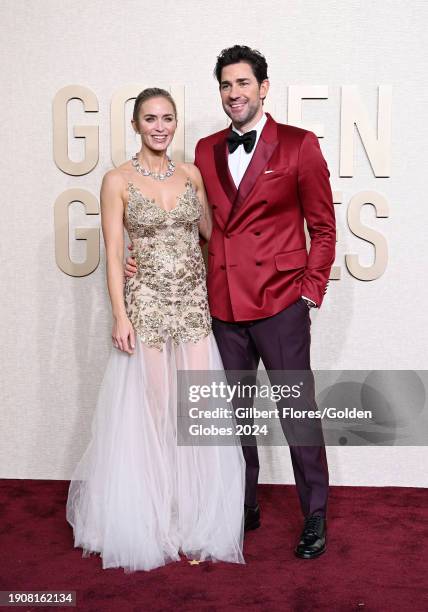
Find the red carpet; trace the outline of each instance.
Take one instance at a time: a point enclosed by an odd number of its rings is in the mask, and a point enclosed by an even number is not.
[[[310,612],[323,609],[330,612],[353,611],[428,611],[428,490],[408,488],[374,488],[332,487],[330,500],[328,551],[323,557],[309,561],[296,559],[291,551],[302,526],[294,487],[260,485],[260,502],[262,510],[262,528],[247,535],[245,545],[246,566],[205,563],[191,567],[186,560],[153,571],[124,574],[122,569],[102,570],[99,557],[82,558],[80,549],[72,549],[72,533],[65,521],[65,505],[68,483],[63,481],[2,480],[0,484],[1,543],[0,548],[0,590],[76,590],[78,610],[104,612],[176,610],[181,611],[277,611]],[[28,606],[20,610],[52,610],[52,608]]]

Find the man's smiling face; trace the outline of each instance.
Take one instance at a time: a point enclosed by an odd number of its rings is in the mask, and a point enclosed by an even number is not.
[[[222,70],[221,76],[220,91],[223,108],[225,112],[230,118],[234,126],[241,131],[247,131],[253,127],[259,120],[263,113],[262,100],[266,97],[269,87],[269,81],[266,79],[259,84],[253,72],[251,65],[246,62],[239,62],[239,63],[227,65]]]

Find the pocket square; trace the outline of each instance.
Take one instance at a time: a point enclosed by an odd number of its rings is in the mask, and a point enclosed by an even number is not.
[[[282,166],[280,167],[268,169],[264,171],[264,174],[269,174],[274,173],[280,175],[284,175],[289,173],[289,167],[287,166]]]

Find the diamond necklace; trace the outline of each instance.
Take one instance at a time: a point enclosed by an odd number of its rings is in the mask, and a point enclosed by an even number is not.
[[[132,164],[135,168],[137,172],[138,172],[144,176],[151,176],[153,179],[162,181],[169,177],[174,173],[175,169],[175,163],[171,160],[169,156],[166,156],[168,163],[167,171],[164,173],[157,173],[147,170],[141,166],[139,162],[136,153],[132,158]]]

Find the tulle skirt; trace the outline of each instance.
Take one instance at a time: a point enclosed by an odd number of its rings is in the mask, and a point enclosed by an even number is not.
[[[101,555],[103,568],[123,567],[126,572],[152,569],[180,559],[180,553],[191,559],[244,563],[242,552],[245,472],[241,446],[177,446],[177,398],[176,371],[188,369],[224,369],[213,334],[196,343],[183,343],[176,347],[169,338],[162,351],[145,346],[137,336],[135,350],[132,356],[112,348],[100,390],[93,419],[91,440],[72,477],[67,503],[67,519],[73,529],[75,547],[82,547],[84,557],[94,552]]]

